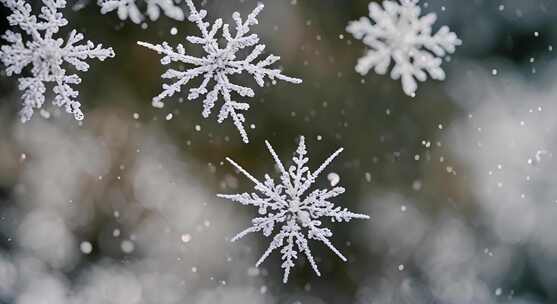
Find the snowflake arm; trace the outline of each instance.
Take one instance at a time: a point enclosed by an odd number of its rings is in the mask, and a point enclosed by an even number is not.
[[[136,0],[99,0],[98,4],[101,8],[101,13],[105,14],[116,11],[120,20],[127,20],[128,18],[134,23],[138,24],[144,21],[145,17],[139,8]],[[145,14],[148,16],[151,21],[155,21],[159,19],[161,12],[168,17],[182,22],[185,18],[183,10],[172,0],[144,0],[146,8]]]
[[[299,253],[303,252],[317,275],[321,276],[308,243],[310,239],[316,240],[324,244],[344,262],[348,259],[333,245],[330,239],[333,234],[328,228],[321,227],[322,223],[319,219],[327,216],[334,222],[350,221],[352,219],[369,219],[368,215],[354,213],[333,204],[331,200],[344,193],[345,189],[341,187],[336,187],[330,190],[317,189],[306,195],[307,191],[322,171],[341,153],[342,149],[338,150],[325,160],[315,172],[311,173],[307,165],[309,160],[303,136],[301,138],[293,160],[294,164],[286,168],[269,142],[266,141],[266,145],[279,170],[281,184],[276,184],[269,175],[265,175],[265,182],[261,182],[228,157],[228,162],[255,184],[256,193],[246,193],[229,195],[219,194],[218,197],[227,199],[245,205],[257,207],[260,217],[256,217],[251,221],[252,225],[234,236],[231,241],[235,241],[251,233],[262,231],[264,236],[269,237],[273,232],[276,225],[280,225],[279,231],[272,239],[267,249],[256,263],[256,267],[260,266],[273,251],[280,249],[283,271],[283,282],[286,283]]]
[[[435,14],[431,13],[420,17],[421,9],[417,4],[418,0],[400,0],[400,4],[394,1],[385,0],[382,6],[374,2],[369,4],[369,18],[363,17],[358,20],[349,23],[346,30],[356,38],[363,41],[369,48],[363,57],[359,59],[355,69],[362,75],[366,75],[372,68],[378,74],[382,75],[386,74],[392,62],[394,66],[390,75],[392,79],[401,79],[403,90],[408,96],[414,96],[418,86],[417,81],[426,81],[429,75],[432,79],[444,80],[446,76],[441,66],[443,57],[455,52],[456,47],[463,43],[447,26],[441,27],[439,31],[432,35],[432,28],[437,18]]]
[[[114,56],[112,48],[105,49],[100,44],[96,46],[90,40],[85,44],[78,44],[84,39],[83,35],[73,29],[65,43],[62,38],[55,39],[53,36],[68,22],[58,10],[66,8],[66,0],[42,0],[43,6],[38,16],[33,15],[31,5],[22,0],[0,0],[0,2],[13,12],[8,18],[10,26],[21,28],[22,33],[18,33],[8,30],[1,38],[9,43],[0,47],[0,59],[5,67],[7,76],[19,75],[29,66],[30,76],[19,78],[19,90],[23,92],[22,97],[23,107],[20,113],[22,122],[30,121],[35,109],[41,109],[44,103],[47,85],[51,83],[54,96],[53,104],[64,109],[69,113],[73,114],[76,120],[82,120],[84,115],[80,108],[81,104],[77,99],[79,92],[71,86],[81,84],[81,78],[75,74],[68,74],[62,64],[67,63],[80,72],[85,72],[90,68],[85,59],[97,59],[101,61]],[[29,41],[24,40],[24,35],[30,37]]]
[[[288,203],[284,200],[284,196],[281,195],[282,189],[282,185],[275,185],[274,181],[267,175],[265,176],[266,180],[265,184],[260,182],[243,168],[231,159],[230,158],[226,158],[227,161],[232,164],[235,168],[249,179],[255,184],[255,189],[261,192],[271,199],[268,201],[274,200],[274,204],[269,204],[272,207],[277,207],[277,205],[288,206]],[[254,206],[266,207],[267,204],[262,204],[261,200],[256,201],[252,201]],[[237,196],[238,195],[231,196],[223,195],[219,194],[219,197],[229,199]],[[253,193],[251,197],[258,198],[257,194]],[[263,209],[261,214],[266,214],[266,208]],[[237,200],[238,203],[243,201]]]
[[[209,117],[221,97],[223,101],[217,116],[218,123],[231,119],[245,143],[249,142],[248,136],[244,126],[246,119],[243,113],[251,108],[248,103],[235,100],[233,94],[242,97],[254,97],[255,93],[252,88],[234,83],[230,76],[246,73],[253,77],[258,86],[263,87],[267,78],[274,84],[278,80],[299,84],[303,80],[283,75],[281,70],[270,67],[280,60],[280,56],[270,55],[262,60],[257,61],[265,49],[265,45],[259,43],[259,38],[257,34],[249,34],[250,28],[258,23],[257,17],[263,9],[263,4],[258,5],[243,21],[239,13],[235,12],[232,16],[235,27],[235,33],[231,34],[230,25],[225,23],[219,17],[212,25],[205,21],[207,10],[198,10],[191,0],[185,0],[190,12],[188,20],[196,25],[200,33],[198,36],[187,36],[186,40],[192,44],[200,46],[206,54],[202,57],[194,57],[186,54],[184,46],[180,44],[175,48],[164,42],[160,44],[154,44],[138,41],[138,45],[145,47],[162,55],[161,64],[168,65],[175,63],[184,64],[189,67],[184,71],[169,68],[161,77],[170,82],[163,84],[161,93],[153,98],[153,106],[160,108],[164,106],[164,100],[177,94],[194,79],[199,78],[201,83],[196,87],[190,87],[187,96],[187,100],[194,100],[203,97],[203,108],[202,115],[205,119]],[[239,59],[237,55],[238,51],[253,47],[245,59]],[[219,45],[217,34],[220,30],[225,42],[223,46]]]

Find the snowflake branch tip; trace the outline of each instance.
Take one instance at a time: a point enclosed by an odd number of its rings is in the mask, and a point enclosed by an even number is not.
[[[255,183],[255,192],[229,195],[220,194],[217,196],[240,204],[253,206],[258,208],[259,217],[252,219],[252,225],[232,238],[235,241],[250,233],[261,231],[266,238],[275,233],[267,248],[255,264],[258,268],[275,250],[279,250],[281,255],[283,274],[283,283],[287,282],[298,255],[303,252],[315,273],[321,276],[318,268],[308,243],[311,239],[321,242],[343,261],[347,261],[346,257],[331,243],[332,231],[322,226],[321,218],[327,218],[335,222],[347,222],[353,219],[368,219],[368,215],[354,213],[335,205],[331,200],[345,192],[343,187],[336,187],[330,190],[318,189],[308,193],[308,189],[314,182],[319,173],[339,155],[343,149],[339,149],[334,153],[312,174],[307,166],[308,160],[304,136],[298,141],[298,147],[292,159],[293,165],[286,168],[269,141],[265,141],[266,146],[273,158],[280,171],[280,181],[276,182],[268,175],[260,182],[232,160],[227,159],[236,169]]]
[[[192,0],[186,0],[186,4],[189,9],[189,15],[188,20],[196,25],[200,34],[196,36],[187,36],[186,41],[196,45],[200,45],[205,53],[204,57],[196,57],[187,55],[184,47],[180,45],[174,48],[166,42],[156,45],[144,42],[138,42],[138,44],[154,51],[163,56],[161,60],[161,65],[168,65],[174,63],[187,66],[185,70],[168,69],[161,77],[171,82],[163,85],[163,91],[157,96],[153,100],[156,105],[161,105],[163,100],[173,96],[194,79],[199,79],[201,83],[198,87],[188,89],[187,100],[195,100],[202,98],[203,107],[202,116],[206,118],[210,116],[218,101],[222,101],[217,117],[217,122],[221,123],[227,120],[231,120],[238,131],[244,143],[249,143],[249,138],[245,127],[246,119],[245,114],[249,109],[249,104],[235,100],[234,95],[251,98],[256,95],[252,88],[235,83],[230,77],[234,75],[247,73],[252,76],[258,86],[263,87],[267,80],[274,84],[278,80],[298,84],[303,80],[282,74],[282,70],[270,67],[281,58],[272,54],[263,59],[258,59],[265,49],[264,45],[259,43],[259,38],[257,34],[250,34],[250,26],[258,24],[257,17],[264,6],[260,4],[243,20],[238,12],[233,13],[232,18],[235,24],[235,33],[231,33],[231,27],[219,18],[212,25],[205,21],[208,12],[204,10],[198,10]],[[254,47],[245,59],[238,58],[238,51]],[[218,31],[222,31],[223,40],[217,37]]]
[[[125,20],[129,19],[136,24],[142,23],[145,19],[144,13],[141,11],[140,7],[145,7],[145,13],[151,21],[157,21],[162,13],[173,20],[183,21],[185,18],[184,12],[180,6],[172,0],[97,0],[98,4],[101,8],[101,13],[104,15],[116,11],[120,20]]]

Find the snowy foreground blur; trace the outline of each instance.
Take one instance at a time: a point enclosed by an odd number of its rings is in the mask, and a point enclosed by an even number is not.
[[[463,109],[463,116],[454,123],[442,141],[453,152],[449,158],[459,164],[446,167],[448,172],[452,172],[468,196],[455,199],[448,197],[446,208],[434,217],[411,206],[411,198],[405,198],[397,194],[391,194],[381,198],[370,198],[376,202],[368,212],[376,219],[370,231],[369,251],[386,251],[391,259],[401,261],[400,269],[406,272],[395,273],[390,265],[384,265],[387,276],[374,274],[361,286],[359,299],[364,303],[549,303],[513,287],[525,283],[520,281],[527,277],[527,283],[540,288],[550,297],[555,297],[557,290],[557,239],[554,234],[557,227],[557,193],[553,153],[557,148],[556,91],[557,67],[552,67],[543,80],[534,87],[528,84],[509,67],[501,77],[493,78],[493,71],[472,65],[457,67],[466,73],[451,84],[450,92]],[[409,273],[403,268],[405,263],[413,263]]]
[[[247,289],[239,289],[234,285],[253,285],[259,279],[254,275],[246,275],[252,258],[248,252],[236,257],[227,257],[224,250],[230,245],[225,239],[234,222],[226,208],[221,208],[215,203],[214,195],[208,192],[188,174],[188,165],[176,158],[175,147],[165,142],[154,130],[138,137],[132,129],[132,123],[110,118],[99,121],[96,137],[91,131],[68,124],[37,121],[26,127],[15,126],[12,142],[2,142],[2,164],[13,165],[14,161],[20,164],[16,169],[20,179],[13,199],[2,203],[2,233],[13,236],[7,245],[11,250],[3,252],[0,267],[0,291],[3,299],[14,299],[16,303],[185,303],[213,303],[238,297],[237,301],[262,302],[266,295]],[[17,174],[9,168],[1,167],[2,174]],[[17,156],[12,148],[26,153]]]
[[[233,246],[228,242],[233,233],[246,224],[247,218],[216,197],[214,191],[239,188],[237,176],[232,174],[215,183],[221,185],[216,189],[206,186],[198,173],[202,166],[177,154],[178,146],[154,126],[146,125],[132,118],[125,120],[98,109],[83,128],[64,120],[35,120],[27,125],[2,126],[5,135],[0,138],[0,180],[4,184],[15,182],[15,188],[2,195],[0,230],[3,236],[0,260],[0,298],[3,303],[119,303],[346,303],[342,295],[328,298],[319,295],[329,293],[335,279],[326,273],[313,286],[309,283],[301,290],[275,284],[281,272],[275,264],[263,265],[261,269],[252,268],[257,255],[266,242],[250,237]],[[451,84],[450,90],[464,110],[460,118],[450,126],[442,141],[452,152],[453,168],[448,175],[471,195],[448,200],[433,213],[414,204],[412,196],[385,191],[382,195],[365,195],[351,205],[372,215],[371,223],[357,226],[350,234],[350,242],[358,248],[356,262],[347,265],[348,277],[358,276],[355,303],[501,303],[532,304],[545,302],[513,288],[524,275],[536,283],[544,294],[554,298],[557,291],[557,237],[557,193],[553,153],[557,148],[556,91],[557,68],[551,68],[541,85],[531,87],[509,68],[502,77],[493,78],[490,71],[474,65],[459,67],[467,72]],[[335,258],[321,253],[323,262]],[[365,260],[380,255],[379,263]],[[302,272],[312,271],[305,262]]]

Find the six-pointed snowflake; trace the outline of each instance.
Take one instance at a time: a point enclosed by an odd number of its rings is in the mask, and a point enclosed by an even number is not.
[[[261,231],[267,238],[273,233],[275,226],[280,226],[267,249],[255,265],[259,266],[274,250],[280,249],[283,262],[281,266],[284,270],[283,282],[287,283],[290,272],[299,253],[303,252],[306,256],[316,274],[321,276],[307,241],[311,239],[322,242],[344,261],[348,260],[331,244],[332,231],[322,226],[321,218],[329,218],[334,222],[350,221],[352,219],[370,219],[367,215],[354,213],[333,204],[330,200],[344,193],[345,189],[341,187],[336,187],[330,190],[317,189],[307,193],[311,186],[322,171],[342,152],[342,148],[333,153],[316,171],[311,172],[307,166],[308,160],[304,137],[301,137],[297,150],[293,158],[293,165],[286,169],[269,142],[265,142],[280,171],[280,183],[276,183],[269,175],[265,175],[265,181],[261,182],[232,160],[227,157],[228,161],[255,184],[255,190],[259,193],[246,193],[230,195],[219,194],[218,196],[245,205],[256,206],[261,217],[254,218],[251,226],[233,237],[232,241],[237,240],[250,233]]]
[[[76,45],[83,40],[84,36],[73,29],[66,41],[61,38],[56,39],[52,37],[58,33],[59,29],[69,23],[59,11],[66,7],[66,0],[42,0],[43,6],[38,17],[32,14],[32,6],[23,0],[0,0],[0,2],[10,9],[13,13],[7,18],[10,25],[19,27],[24,34],[31,38],[24,42],[23,34],[8,31],[1,37],[10,44],[0,47],[0,59],[5,66],[7,75],[21,74],[26,67],[31,66],[29,76],[19,78],[19,88],[23,93],[23,108],[21,112],[21,118],[23,122],[28,121],[32,116],[35,109],[40,109],[44,103],[47,84],[52,84],[54,96],[53,104],[60,107],[64,107],[68,113],[72,113],[77,120],[81,120],[85,117],[80,109],[81,105],[77,99],[79,93],[70,86],[81,83],[81,78],[75,74],[68,75],[62,65],[65,61],[79,71],[88,71],[89,65],[84,61],[89,58],[96,58],[102,61],[109,57],[113,57],[114,53],[111,48],[103,49],[101,45],[95,46],[90,40],[86,44]]]
[[[433,13],[420,17],[421,9],[417,4],[418,0],[401,0],[400,4],[394,1],[385,0],[382,7],[375,2],[369,3],[369,18],[363,17],[359,20],[350,22],[346,30],[357,39],[361,39],[370,48],[364,56],[360,58],[355,70],[362,75],[366,75],[370,69],[374,68],[375,72],[382,75],[386,74],[393,58],[394,66],[390,74],[393,79],[401,79],[404,92],[410,96],[414,96],[417,89],[416,79],[420,81],[426,81],[428,73],[433,79],[445,80],[445,73],[441,67],[443,57],[455,51],[455,47],[462,44],[455,33],[451,32],[447,26],[442,26],[437,33],[432,35],[432,27],[436,20],[437,16]]]
[[[174,49],[165,42],[160,45],[155,45],[144,42],[138,42],[139,45],[146,47],[164,55],[160,62],[165,65],[175,62],[194,66],[183,71],[170,68],[161,77],[173,81],[169,84],[164,84],[162,93],[153,98],[153,105],[158,108],[163,106],[162,100],[173,95],[181,90],[191,80],[198,77],[202,79],[199,87],[189,89],[188,99],[193,100],[205,95],[203,102],[204,109],[202,115],[207,119],[221,94],[224,102],[218,115],[218,122],[222,123],[226,118],[231,118],[239,131],[244,142],[248,143],[248,137],[244,127],[245,117],[240,111],[247,111],[250,104],[234,100],[231,94],[235,93],[243,97],[251,97],[255,95],[254,90],[248,87],[236,84],[231,82],[230,76],[246,72],[253,76],[259,86],[264,86],[266,76],[274,83],[277,79],[297,84],[303,80],[282,75],[281,70],[269,67],[279,60],[278,56],[270,55],[263,60],[254,62],[264,51],[265,45],[259,44],[259,37],[255,34],[248,34],[251,26],[259,23],[256,18],[263,8],[262,4],[258,5],[248,16],[246,20],[242,20],[238,12],[233,13],[232,17],[235,22],[235,34],[231,34],[229,25],[223,23],[222,19],[217,19],[212,26],[204,20],[207,14],[205,10],[197,10],[191,0],[185,0],[191,12],[188,19],[196,24],[202,36],[187,36],[189,43],[201,45],[206,55],[200,58],[187,55],[184,47],[180,44]],[[249,47],[254,47],[245,59],[237,59],[237,52]],[[216,35],[221,27],[223,37],[226,42],[224,46],[219,45]],[[212,88],[207,87],[213,82]]]
[[[98,3],[101,7],[101,13],[106,14],[116,10],[119,18],[123,20],[130,18],[134,23],[139,24],[145,19],[144,15],[141,11],[136,2],[141,2],[136,0],[98,0]],[[145,13],[151,21],[157,21],[161,13],[161,12],[170,18],[180,21],[184,21],[184,11],[172,0],[142,0],[143,4],[146,8]]]

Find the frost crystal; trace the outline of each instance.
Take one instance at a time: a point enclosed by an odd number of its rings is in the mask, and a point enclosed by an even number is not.
[[[322,227],[321,217],[328,217],[333,222],[349,221],[354,218],[361,219],[370,219],[367,215],[354,213],[333,204],[330,200],[344,193],[345,189],[341,187],[335,187],[330,190],[318,189],[306,194],[319,175],[343,150],[342,148],[333,153],[315,172],[311,172],[307,166],[308,160],[304,137],[301,137],[297,150],[293,158],[293,165],[286,169],[267,140],[266,145],[281,173],[279,185],[269,175],[265,175],[265,181],[261,182],[232,160],[227,157],[228,161],[255,184],[255,189],[259,193],[246,193],[230,195],[219,194],[218,196],[245,205],[256,206],[261,217],[254,218],[251,226],[233,237],[231,241],[235,241],[250,233],[261,231],[268,238],[273,232],[275,225],[281,225],[280,230],[273,238],[268,248],[257,262],[256,266],[260,265],[273,251],[280,248],[283,262],[281,266],[284,270],[283,282],[286,283],[299,252],[303,252],[306,256],[316,274],[321,276],[308,244],[309,239],[320,241],[344,261],[348,261],[331,242],[330,238],[333,234],[330,229]]]
[[[137,4],[138,0],[98,0],[98,3],[101,7],[101,13],[106,14],[116,10],[119,18],[123,20],[130,18],[134,23],[139,24],[144,20],[144,16]],[[182,9],[171,0],[146,0],[142,1],[146,7],[146,14],[151,21],[157,21],[162,11],[167,17],[177,20],[182,21],[184,20],[184,13]]]
[[[382,7],[373,1],[369,5],[369,18],[363,17],[358,20],[350,22],[346,29],[350,33],[357,39],[362,40],[370,48],[364,56],[360,58],[355,70],[362,75],[366,75],[370,69],[374,68],[375,72],[382,75],[386,74],[391,62],[391,57],[394,62],[394,66],[391,72],[391,78],[396,79],[401,78],[403,89],[406,94],[413,97],[417,89],[417,84],[416,80],[423,81],[427,80],[427,73],[434,79],[445,80],[445,73],[441,67],[443,57],[448,53],[454,53],[455,47],[463,44],[455,33],[451,32],[447,26],[442,26],[436,34],[432,35],[432,27],[437,18],[433,12],[420,18],[421,10],[417,4],[418,0],[401,0],[400,4],[394,1],[385,0]]]
[[[81,78],[75,74],[68,75],[62,65],[66,61],[78,71],[87,71],[90,67],[84,60],[96,58],[102,61],[109,57],[115,57],[112,48],[103,49],[101,44],[96,46],[89,40],[86,44],[76,45],[85,38],[73,29],[65,43],[62,38],[52,38],[61,28],[69,23],[58,10],[66,8],[66,0],[42,0],[43,5],[39,16],[32,15],[32,6],[23,0],[0,0],[13,13],[7,18],[10,25],[19,27],[24,35],[30,36],[30,40],[25,42],[22,34],[13,32],[9,30],[1,37],[10,44],[0,47],[0,59],[5,66],[7,75],[21,74],[26,67],[30,65],[29,76],[19,78],[19,90],[23,91],[23,108],[21,112],[21,118],[24,123],[31,118],[35,109],[41,109],[44,103],[47,83],[52,83],[54,96],[53,104],[60,107],[64,107],[68,113],[72,113],[77,120],[81,120],[85,117],[80,109],[81,105],[77,99],[79,93],[70,86],[81,83]]]
[[[208,13],[204,10],[197,10],[191,0],[185,0],[191,12],[188,19],[197,25],[202,36],[187,36],[189,43],[201,45],[206,55],[202,57],[187,56],[184,46],[180,44],[174,49],[166,42],[155,45],[144,42],[137,43],[165,56],[161,60],[162,65],[168,65],[174,62],[194,66],[183,71],[170,68],[162,75],[162,79],[170,79],[172,83],[163,85],[163,92],[153,98],[153,106],[161,108],[163,105],[162,100],[173,95],[181,90],[191,80],[198,77],[202,79],[199,87],[189,89],[188,99],[193,100],[205,95],[203,102],[204,109],[202,115],[207,119],[221,94],[224,101],[218,116],[219,123],[230,117],[241,135],[244,142],[248,143],[248,137],[244,127],[245,117],[238,111],[245,111],[249,110],[249,104],[233,100],[232,94],[235,93],[243,97],[251,97],[255,95],[254,90],[248,87],[232,83],[229,77],[235,74],[246,72],[252,76],[260,87],[264,86],[266,76],[274,84],[277,79],[297,84],[302,83],[301,79],[294,78],[283,75],[280,70],[269,67],[279,60],[278,56],[270,55],[263,60],[254,62],[264,51],[265,45],[259,44],[259,38],[257,34],[248,34],[251,26],[258,24],[257,16],[263,10],[263,4],[258,5],[250,14],[244,22],[237,11],[232,16],[235,23],[235,36],[230,32],[229,25],[223,23],[222,19],[217,19],[212,26],[203,20]],[[244,59],[237,59],[237,52],[249,47],[254,47]],[[216,35],[221,27],[225,45],[221,48]],[[207,87],[213,82],[212,88]]]

